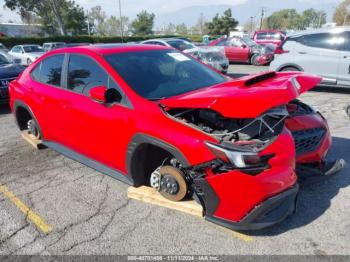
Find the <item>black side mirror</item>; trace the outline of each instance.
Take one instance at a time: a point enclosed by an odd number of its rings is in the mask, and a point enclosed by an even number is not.
[[[111,88],[112,89],[107,89],[105,93],[106,104],[107,103],[120,103],[122,99],[122,95],[121,94],[117,89]]]

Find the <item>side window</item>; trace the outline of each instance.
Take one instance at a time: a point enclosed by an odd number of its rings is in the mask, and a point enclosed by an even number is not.
[[[78,93],[82,93],[88,95],[91,88],[102,85],[108,87],[108,76],[106,72],[94,61],[86,56],[76,55],[70,55],[69,63],[68,68],[68,84],[67,88],[73,91]]]
[[[55,55],[45,59],[33,70],[31,74],[34,79],[39,82],[59,87],[61,86],[62,64],[63,66],[64,55]]]
[[[304,35],[301,39],[301,43],[307,46],[326,49],[335,50],[342,50],[344,45],[345,39],[344,35],[342,34],[341,34],[319,33],[318,34]]]
[[[20,53],[21,51],[21,47],[17,46],[18,47],[14,47],[12,50],[12,52],[16,53]]]

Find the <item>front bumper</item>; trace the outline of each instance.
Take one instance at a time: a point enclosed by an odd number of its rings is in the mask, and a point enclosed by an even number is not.
[[[297,198],[299,190],[299,185],[297,184],[286,191],[279,194],[268,199],[259,205],[254,208],[248,215],[238,222],[234,222],[230,221],[210,215],[205,216],[206,220],[233,230],[243,231],[252,230],[257,230],[265,228],[281,222],[285,219],[290,215],[295,212],[296,208]]]

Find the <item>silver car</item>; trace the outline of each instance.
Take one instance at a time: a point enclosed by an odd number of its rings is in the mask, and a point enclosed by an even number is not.
[[[275,50],[275,60],[270,64],[270,69],[276,71],[301,71],[322,76],[323,80],[322,85],[344,87],[350,87],[350,27],[336,27],[332,28],[327,28],[309,31],[300,32],[287,37],[287,39]]]
[[[29,65],[32,63],[42,55],[44,54],[44,52],[43,48],[39,45],[17,45],[12,48],[8,53],[9,55],[15,59],[20,59],[22,65]]]

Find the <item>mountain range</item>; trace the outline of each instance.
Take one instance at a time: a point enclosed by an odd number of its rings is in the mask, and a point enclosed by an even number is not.
[[[233,5],[221,5],[199,6],[193,6],[187,7],[168,13],[157,14],[155,23],[157,28],[161,28],[166,26],[170,23],[177,24],[185,23],[188,27],[196,24],[201,14],[202,14],[206,21],[210,21],[216,14],[223,14],[223,12],[229,8],[232,8],[233,17],[242,24],[248,22],[252,16],[258,21],[260,18],[262,6],[266,11],[265,15],[267,16],[281,9],[293,8],[300,12],[309,8],[313,8],[317,10],[321,10],[326,12],[328,21],[331,21],[335,7],[341,2],[323,0],[318,1],[284,0],[283,1],[279,0],[249,0],[243,4]]]

